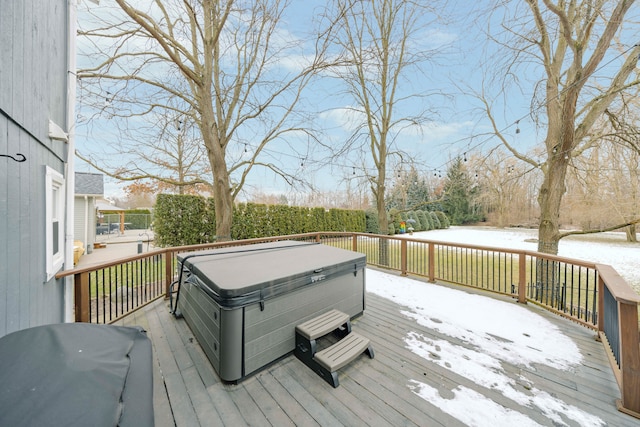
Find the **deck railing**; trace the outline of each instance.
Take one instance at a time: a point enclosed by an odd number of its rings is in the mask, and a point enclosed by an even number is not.
[[[172,285],[178,276],[177,253],[282,240],[312,241],[366,254],[369,265],[395,270],[404,275],[422,276],[433,282],[439,281],[476,288],[512,297],[522,303],[531,302],[595,330],[606,349],[623,398],[617,403],[620,410],[640,418],[640,340],[638,324],[638,308],[640,298],[612,267],[530,251],[506,249],[414,239],[409,236],[387,236],[357,233],[309,233],[303,234],[160,249],[94,266],[61,272],[57,277],[74,275],[76,302],[76,322],[112,323],[131,312],[160,297],[169,297]]]

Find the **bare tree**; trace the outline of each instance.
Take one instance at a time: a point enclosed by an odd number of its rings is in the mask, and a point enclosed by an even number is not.
[[[580,221],[582,228],[581,234],[586,230],[620,229],[624,226],[628,242],[637,242],[636,225],[639,221],[640,203],[640,153],[629,147],[604,138],[607,142],[590,150],[589,155],[575,161],[568,174],[568,188],[567,197],[572,217]]]
[[[475,178],[475,183],[478,187],[478,197],[487,212],[488,220],[500,228],[510,225],[530,225],[536,216],[532,204],[531,188],[535,187],[537,178],[536,169],[520,162],[499,146],[487,153],[482,155],[474,154],[469,155],[468,168]]]
[[[198,128],[208,163],[215,202],[217,239],[228,239],[230,235],[233,203],[252,169],[258,167],[268,168],[289,182],[297,179],[272,162],[263,162],[260,156],[267,144],[275,140],[283,140],[287,134],[306,131],[301,125],[305,119],[295,108],[313,73],[322,63],[322,43],[317,37],[313,43],[317,50],[306,57],[301,45],[281,29],[284,12],[289,2],[283,0],[154,0],[144,4],[125,0],[115,0],[119,8],[106,19],[103,11],[98,25],[81,30],[80,35],[90,39],[95,47],[93,64],[77,74],[85,86],[93,83],[95,94],[108,89],[111,102],[120,105],[114,113],[134,117],[154,113],[174,117],[188,114]],[[288,67],[284,60],[294,53],[301,59],[294,67]],[[170,105],[168,99],[176,99],[181,102]]]
[[[388,234],[388,222],[385,203],[390,158],[395,157],[395,162],[399,163],[408,156],[400,148],[398,139],[403,128],[420,125],[425,119],[425,111],[415,111],[410,115],[400,113],[400,105],[409,100],[417,101],[427,91],[420,93],[408,91],[410,72],[419,71],[418,65],[425,63],[435,52],[425,46],[423,36],[428,20],[438,18],[433,12],[437,6],[432,3],[428,6],[407,0],[372,0],[364,1],[336,0],[336,9],[341,17],[339,31],[334,42],[349,64],[336,71],[338,77],[344,84],[352,105],[346,113],[353,119],[353,132],[347,143],[340,152],[341,156],[348,151],[365,153],[373,161],[374,168],[369,169],[365,167],[360,171],[374,171],[366,174],[376,205],[381,233]]]
[[[84,154],[78,150],[76,155],[81,159],[107,175],[122,181],[134,183],[140,181],[153,183],[149,188],[153,187],[167,191],[184,194],[186,189],[212,189],[210,177],[211,173],[202,141],[191,116],[187,114],[168,115],[151,112],[136,120],[135,126],[126,126],[118,130],[118,139],[94,148],[91,152]]]
[[[606,1],[600,0],[567,1],[527,0],[525,5],[519,2],[499,2],[501,7],[494,9],[502,18],[500,32],[494,31],[492,37],[501,47],[499,55],[506,60],[495,59],[495,63],[501,63],[499,70],[503,93],[507,92],[509,83],[528,84],[525,77],[532,70],[541,72],[543,77],[534,85],[531,116],[547,131],[544,140],[545,154],[542,162],[519,152],[498,122],[493,106],[486,96],[482,96],[486,113],[492,124],[494,132],[506,147],[519,159],[543,171],[543,181],[537,197],[540,208],[538,251],[557,254],[559,239],[569,234],[558,231],[562,199],[566,191],[567,169],[573,160],[601,140],[592,137],[594,125],[612,103],[630,88],[639,83],[636,67],[640,46],[636,44],[623,50],[623,54],[617,54],[613,38],[622,31],[622,25],[633,4],[633,0]]]

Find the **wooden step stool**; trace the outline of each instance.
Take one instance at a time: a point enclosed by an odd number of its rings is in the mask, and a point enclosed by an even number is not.
[[[296,346],[294,352],[297,358],[319,375],[335,388],[339,385],[337,371],[355,359],[361,354],[366,352],[370,358],[374,358],[374,353],[369,339],[351,331],[350,316],[335,309],[296,326]],[[317,351],[317,344],[316,340],[333,332],[342,339],[322,351]]]

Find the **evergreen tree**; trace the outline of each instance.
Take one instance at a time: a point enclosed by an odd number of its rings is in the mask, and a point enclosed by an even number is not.
[[[413,165],[407,173],[400,172],[396,175],[396,179],[393,185],[389,189],[385,203],[388,210],[395,208],[400,211],[411,210],[428,210],[427,206],[430,196],[429,188],[424,177],[421,177]]]
[[[468,174],[464,164],[460,157],[456,158],[447,171],[444,186],[444,195],[442,203],[442,209],[453,225],[459,225],[480,220],[481,216],[479,208],[475,203],[475,191],[471,177]]]

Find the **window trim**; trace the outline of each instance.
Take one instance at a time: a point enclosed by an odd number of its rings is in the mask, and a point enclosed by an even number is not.
[[[46,276],[48,282],[63,267],[65,255],[65,183],[63,175],[46,165],[45,184],[45,212],[46,246]],[[57,236],[54,236],[54,219],[58,221]],[[55,237],[57,237],[58,249],[54,254],[54,245]]]

